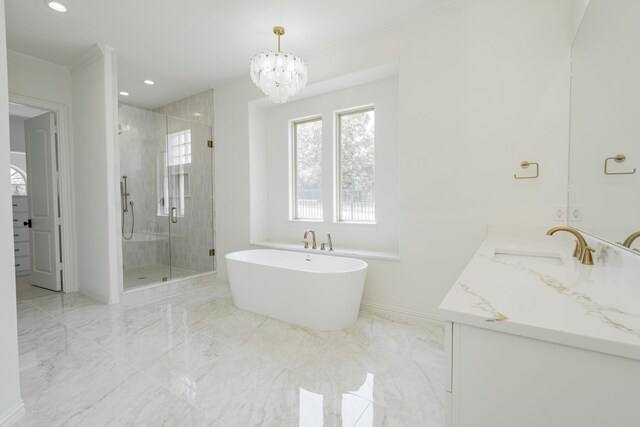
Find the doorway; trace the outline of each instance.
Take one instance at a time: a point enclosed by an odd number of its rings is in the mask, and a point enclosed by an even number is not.
[[[10,97],[9,111],[10,122],[11,180],[12,193],[14,252],[16,275],[16,292],[18,300],[35,298],[57,292],[68,291],[67,280],[73,277],[72,270],[64,271],[73,265],[73,259],[65,260],[63,249],[65,242],[69,241],[65,228],[64,213],[71,209],[62,202],[69,199],[62,194],[68,186],[61,182],[62,177],[68,177],[68,173],[62,173],[60,160],[67,148],[66,140],[63,148],[61,144],[60,126],[62,106],[50,105],[37,105],[46,103],[36,101],[18,102]]]

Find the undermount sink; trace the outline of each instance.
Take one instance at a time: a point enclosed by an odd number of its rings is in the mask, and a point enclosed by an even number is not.
[[[530,263],[561,266],[563,265],[563,261],[558,253],[547,251],[532,251],[524,250],[504,249],[496,248],[493,257],[494,260],[512,263]]]

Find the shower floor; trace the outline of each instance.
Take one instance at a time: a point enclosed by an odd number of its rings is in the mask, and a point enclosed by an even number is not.
[[[140,286],[158,283],[161,283],[165,277],[169,280],[191,276],[197,273],[196,271],[175,267],[169,267],[168,265],[160,264],[152,264],[143,266],[131,268],[125,268],[123,274],[123,285],[125,290]]]

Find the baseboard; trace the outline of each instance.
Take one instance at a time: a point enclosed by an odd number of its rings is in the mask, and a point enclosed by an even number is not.
[[[98,293],[91,290],[85,289],[79,289],[78,292],[88,297],[103,303],[110,305],[110,304],[114,304],[119,302],[119,295],[113,296],[110,298],[108,298]]]
[[[394,317],[406,320],[424,322],[424,321],[440,323],[444,324],[444,321],[440,317],[429,314],[386,305],[366,301],[362,301],[361,306],[364,309],[388,315]]]
[[[16,405],[4,413],[0,415],[0,427],[5,427],[14,426],[25,414],[25,408],[24,401],[20,400]]]

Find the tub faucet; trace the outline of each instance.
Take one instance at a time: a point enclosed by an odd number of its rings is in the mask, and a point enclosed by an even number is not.
[[[312,237],[312,249],[317,249],[317,244],[315,231],[313,229],[309,229],[305,231],[303,238],[306,239],[307,239],[309,233],[311,233]]]

